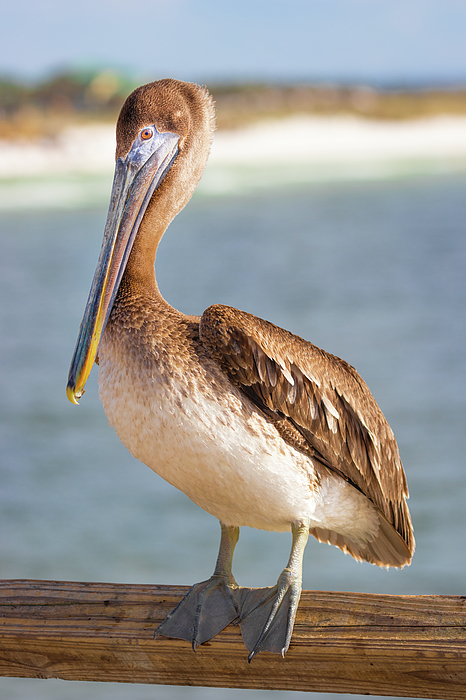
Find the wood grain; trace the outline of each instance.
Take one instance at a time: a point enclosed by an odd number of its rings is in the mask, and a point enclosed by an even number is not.
[[[16,580],[2,580],[0,584],[0,676],[9,676],[94,681],[103,681],[348,693],[437,698],[466,698],[466,596],[398,596],[312,591],[303,591],[290,650],[284,660],[278,655],[262,653],[249,664],[239,628],[231,625],[213,640],[201,646],[195,655],[187,642],[164,638],[154,639],[153,631],[187,591],[187,587]]]

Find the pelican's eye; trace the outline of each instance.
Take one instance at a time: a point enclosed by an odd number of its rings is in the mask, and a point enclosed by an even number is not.
[[[142,130],[141,135],[141,139],[143,140],[147,140],[152,138],[154,132],[153,131],[151,128],[146,128]]]

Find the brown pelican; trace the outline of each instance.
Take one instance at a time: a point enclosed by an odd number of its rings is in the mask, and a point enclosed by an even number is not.
[[[190,199],[206,165],[214,128],[214,107],[206,88],[169,79],[139,87],[126,100],[117,123],[116,169],[102,248],[71,365],[67,394],[74,404],[81,397],[94,360],[99,364],[99,393],[110,423],[130,452],[221,522],[221,541],[215,572],[209,580],[195,585],[157,630],[157,634],[189,640],[195,649],[234,621],[239,622],[250,659],[262,649],[285,654],[289,645],[301,591],[303,554],[309,533],[362,560],[386,567],[409,564],[415,547],[407,503],[407,485],[394,435],[365,383],[351,365],[277,326],[229,306],[211,305],[201,317],[184,315],[166,303],[157,287],[154,265],[157,247],[169,223]],[[291,557],[274,587],[263,589],[239,589],[232,574],[232,559],[241,526],[292,533]]]

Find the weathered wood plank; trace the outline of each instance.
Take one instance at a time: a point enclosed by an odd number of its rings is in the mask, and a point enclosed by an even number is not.
[[[194,654],[186,641],[152,637],[154,629],[187,591],[186,587],[15,580],[2,580],[0,584],[0,676],[8,676],[226,687],[296,690],[455,699],[466,698],[466,596],[400,596],[304,591],[302,597],[290,649],[284,661],[277,655],[262,653],[249,664],[239,628],[232,625]]]

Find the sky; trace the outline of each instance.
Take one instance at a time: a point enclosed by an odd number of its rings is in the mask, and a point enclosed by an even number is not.
[[[377,84],[430,83],[466,83],[466,0],[237,0],[226,2],[222,0],[16,0],[3,5],[0,26],[0,74],[27,79],[41,79],[62,69],[88,67],[124,69],[132,75],[152,79],[168,76],[201,82],[216,81],[342,81]]]

